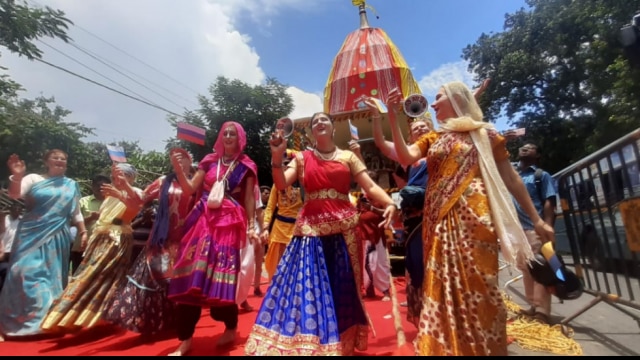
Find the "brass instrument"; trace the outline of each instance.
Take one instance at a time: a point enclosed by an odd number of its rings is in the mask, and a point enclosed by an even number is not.
[[[416,118],[420,117],[426,113],[428,108],[428,103],[427,98],[420,94],[411,94],[404,100],[403,105],[403,109],[406,115],[411,118]]]

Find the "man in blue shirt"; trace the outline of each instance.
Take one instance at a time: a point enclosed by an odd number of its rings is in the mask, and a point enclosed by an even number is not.
[[[523,146],[519,148],[519,161],[517,169],[537,211],[544,220],[553,227],[555,220],[555,214],[556,192],[551,174],[543,170],[540,183],[536,185],[536,165],[541,153],[540,147],[531,142],[525,142]],[[522,271],[525,294],[531,308],[521,311],[526,315],[532,316],[548,324],[551,308],[551,295],[543,285],[535,282],[530,274],[529,269],[526,263],[519,263],[518,268]],[[534,253],[538,253],[542,245],[541,240],[534,230],[534,226],[532,222],[514,198],[514,203],[519,219]]]

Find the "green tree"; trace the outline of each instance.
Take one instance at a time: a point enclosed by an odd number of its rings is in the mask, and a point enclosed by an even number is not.
[[[44,37],[57,38],[67,42],[71,39],[67,34],[68,26],[73,23],[66,18],[64,12],[53,9],[47,6],[41,9],[29,7],[25,2],[19,3],[14,0],[0,0],[0,45],[17,54],[26,57],[31,60],[42,57],[42,51],[33,43],[38,39]],[[10,80],[6,75],[1,75],[0,80],[0,96],[7,94],[12,97],[19,88],[18,84]],[[3,71],[7,69],[0,66]]]
[[[138,172],[138,175],[136,181],[136,186],[143,188],[151,184],[154,180],[163,175],[165,175],[172,171],[170,161],[168,156],[169,155],[161,152],[154,151],[146,153],[138,152],[134,153],[128,156],[128,162],[135,167]]]
[[[210,152],[222,124],[227,121],[232,120],[241,124],[247,133],[247,145],[245,152],[254,160],[258,167],[258,176],[261,184],[271,184],[270,151],[268,143],[268,138],[275,125],[276,120],[289,114],[293,108],[293,101],[291,97],[286,91],[286,86],[271,78],[267,79],[265,84],[252,86],[239,80],[230,80],[224,77],[218,77],[209,89],[210,98],[203,96],[199,96],[200,110],[185,113],[184,118],[179,120],[207,129],[205,146],[200,146],[173,139],[169,139],[167,147],[180,146],[191,152],[197,162]],[[168,119],[175,127],[176,117]]]
[[[511,125],[527,128],[527,137],[539,143],[544,149],[543,165],[551,171],[559,170],[638,127],[638,110],[640,106],[640,71],[630,65],[618,40],[619,29],[630,22],[635,12],[640,9],[640,1],[592,0],[577,1],[567,0],[527,0],[528,7],[505,16],[504,31],[499,33],[482,34],[476,42],[463,50],[463,58],[469,61],[469,69],[476,73],[478,81],[488,78],[493,80],[480,101],[487,120],[494,121],[502,115],[508,116]]]
[[[84,177],[83,169],[87,169],[86,146],[82,141],[85,136],[93,134],[91,129],[78,123],[66,122],[65,117],[71,112],[59,106],[53,106],[54,98],[39,97],[34,100],[21,99],[15,102],[5,102],[4,107],[0,108],[0,159],[6,160],[12,152],[18,154],[25,162],[29,171],[34,172],[43,171],[42,155],[48,150],[55,148],[61,149],[69,154],[68,176],[75,177]],[[6,179],[9,174],[6,166],[0,166],[0,179]]]

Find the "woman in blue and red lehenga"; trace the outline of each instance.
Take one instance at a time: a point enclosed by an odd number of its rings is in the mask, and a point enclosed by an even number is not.
[[[245,348],[246,355],[352,355],[355,349],[366,350],[368,337],[368,318],[361,295],[362,278],[360,261],[361,247],[356,239],[355,232],[359,217],[357,209],[350,203],[348,194],[351,182],[355,180],[370,197],[378,202],[386,205],[383,226],[387,226],[395,214],[396,208],[392,200],[367,174],[365,165],[350,151],[338,149],[333,140],[334,125],[332,120],[326,113],[315,113],[311,119],[311,131],[317,143],[315,149],[296,154],[296,158],[283,172],[282,157],[286,149],[286,143],[276,136],[271,139],[272,163],[272,174],[276,187],[281,190],[299,180],[305,191],[305,202],[297,218],[293,238],[287,246],[263,301]]]
[[[180,165],[182,155],[176,153],[172,155],[172,165],[184,192],[197,194],[195,206],[186,219],[184,224],[185,234],[182,239],[169,287],[168,298],[178,304],[176,311],[176,325],[180,346],[170,355],[177,356],[185,355],[191,349],[191,340],[200,317],[202,307],[209,307],[211,317],[215,320],[225,322],[225,331],[217,342],[218,346],[232,345],[235,340],[238,321],[238,307],[236,303],[237,280],[240,267],[240,258],[239,253],[246,240],[257,241],[258,237],[255,231],[255,210],[254,185],[257,181],[257,166],[243,151],[246,146],[246,134],[241,125],[235,122],[225,122],[222,126],[214,147],[215,153],[209,154],[202,159],[194,176],[189,180]],[[226,175],[225,197],[219,207],[209,206],[207,200],[212,187],[217,180],[224,180]]]

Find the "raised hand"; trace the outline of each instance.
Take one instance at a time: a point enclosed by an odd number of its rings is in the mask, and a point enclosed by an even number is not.
[[[123,171],[118,167],[117,168],[117,163],[113,162],[111,169],[111,175],[113,183],[116,187],[120,187],[123,183],[127,181]]]
[[[26,172],[26,166],[23,160],[21,160],[17,154],[11,154],[7,162],[8,167],[12,175],[19,178],[22,178]]]
[[[380,111],[374,100],[372,98],[368,98],[364,100],[364,103],[370,111],[371,112],[371,116],[375,118],[376,117],[380,117],[381,115]]]
[[[121,191],[116,188],[113,184],[103,184],[100,189],[103,196],[108,197],[108,196],[113,197],[120,199],[122,195]]]
[[[389,91],[387,98],[387,107],[392,110],[396,112],[400,112],[402,109],[402,105],[404,101],[404,99],[401,92],[399,88],[394,88]]]
[[[269,143],[272,155],[272,159],[274,163],[281,163],[282,157],[286,151],[287,143],[279,132],[274,132],[271,136]]]
[[[175,172],[183,168],[182,167],[183,154],[175,149],[170,150],[170,160]]]
[[[490,82],[490,79],[486,79],[482,82],[481,86],[476,89],[473,90],[473,94],[476,100],[479,100],[480,97],[484,92],[487,88]]]

